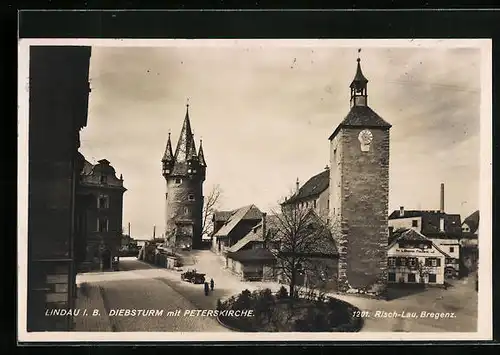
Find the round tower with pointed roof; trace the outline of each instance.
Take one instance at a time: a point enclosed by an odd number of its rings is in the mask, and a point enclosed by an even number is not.
[[[382,288],[377,286],[385,284],[386,276],[386,248],[388,237],[389,156],[389,131],[391,126],[368,106],[367,85],[368,81],[361,70],[360,58],[358,56],[355,76],[350,86],[350,111],[330,136],[330,188],[329,213],[339,254],[338,275],[338,287],[341,292],[350,289],[371,289],[375,291]]]
[[[201,140],[199,150],[197,150],[191,127],[189,112],[189,105],[186,105],[186,114],[179,139],[174,153],[173,151],[170,132],[162,162],[162,174],[166,181],[166,204],[165,247],[177,250],[185,250],[196,249],[201,246],[202,236],[203,184],[205,180],[206,166]]]

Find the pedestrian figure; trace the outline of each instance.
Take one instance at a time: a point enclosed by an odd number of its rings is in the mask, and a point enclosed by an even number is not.
[[[209,292],[209,286],[208,282],[205,282],[204,285],[204,291],[206,296],[208,296]]]
[[[214,289],[214,282],[213,278],[211,278],[210,283],[210,288],[212,292]]]

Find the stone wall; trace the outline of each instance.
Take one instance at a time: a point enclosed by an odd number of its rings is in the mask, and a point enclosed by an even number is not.
[[[181,183],[176,183],[176,177],[169,177],[167,180],[166,207],[166,235],[169,236],[176,227],[176,221],[188,221],[193,223],[192,247],[197,249],[201,244],[202,215],[203,205],[203,200],[202,181],[196,176],[194,177],[185,177],[181,178]],[[194,200],[190,202],[189,197],[190,193],[194,196]],[[174,242],[175,237],[168,242],[171,247]],[[176,244],[181,241],[175,241]]]
[[[373,136],[373,141],[368,152],[361,151],[358,135],[362,129],[346,128],[341,130],[337,142],[337,155],[331,162],[338,165],[337,174],[331,174],[333,182],[333,200],[330,204],[336,208],[332,220],[334,228],[334,234],[339,252],[339,288],[345,290],[349,288],[366,288],[378,283],[386,283],[386,249],[388,237],[388,205],[389,171],[389,131],[385,129],[371,129]]]

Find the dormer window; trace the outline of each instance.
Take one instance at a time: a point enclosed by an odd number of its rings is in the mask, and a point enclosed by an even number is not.
[[[107,176],[105,175],[101,175],[100,178],[100,183],[103,184],[107,184]]]
[[[190,201],[194,201],[195,199],[194,194],[188,194],[188,200]]]
[[[176,184],[181,184],[182,183],[182,179],[178,178],[176,178],[175,181]]]
[[[105,195],[100,195],[98,199],[98,208],[101,209],[105,209],[109,208],[109,197]]]

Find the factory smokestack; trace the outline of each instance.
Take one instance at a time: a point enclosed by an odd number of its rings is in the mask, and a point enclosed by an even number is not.
[[[443,213],[444,213],[444,183],[441,183],[440,194],[440,212]]]

